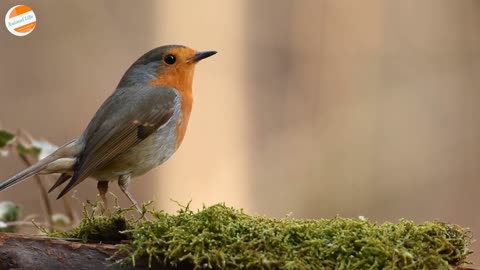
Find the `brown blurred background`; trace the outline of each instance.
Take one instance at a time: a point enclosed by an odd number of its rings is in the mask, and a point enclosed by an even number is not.
[[[224,1],[24,1],[20,2],[32,7],[38,19],[35,31],[24,38],[11,35],[2,24],[0,29],[0,119],[3,127],[13,130],[24,128],[34,135],[59,145],[79,135],[104,99],[110,94],[129,65],[143,53],[159,45],[173,43],[184,44],[200,50],[213,49],[220,53],[197,66],[194,88],[195,102],[186,141],[170,161],[131,183],[131,192],[141,201],[154,199],[157,206],[171,212],[178,208],[170,199],[186,203],[191,200],[194,207],[221,202],[244,208],[247,212],[279,217],[291,211],[297,217],[365,216],[376,221],[395,221],[402,217],[419,221],[438,219],[471,228],[477,237],[480,232],[477,195],[480,188],[480,73],[480,1],[431,0],[427,1],[322,1],[318,0]],[[25,213],[41,213],[37,187],[31,180],[0,194],[0,200],[12,200],[23,205]],[[1,158],[0,163],[0,179],[4,179],[24,167],[17,158]],[[95,181],[87,181],[79,187],[75,196],[84,199],[94,199],[96,195]],[[0,15],[4,14],[18,1],[0,1]],[[119,195],[121,206],[129,205],[114,185],[112,191]],[[56,211],[62,211],[61,203],[55,202]],[[479,254],[471,258],[480,264]]]

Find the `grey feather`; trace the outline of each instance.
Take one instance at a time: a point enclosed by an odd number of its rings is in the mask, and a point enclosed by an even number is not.
[[[179,106],[180,100],[178,92],[174,89],[169,87],[163,86],[156,87],[147,85],[137,85],[134,87],[118,88],[104,103],[99,109],[85,131],[79,139],[86,146],[78,157],[74,172],[73,177],[63,191],[59,194],[59,198],[97,170],[101,170],[120,155],[146,139],[155,132],[171,120]],[[139,127],[142,131],[139,137]]]

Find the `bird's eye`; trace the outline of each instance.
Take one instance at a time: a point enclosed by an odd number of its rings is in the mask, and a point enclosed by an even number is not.
[[[170,54],[166,55],[164,58],[164,62],[170,65],[174,64],[176,61],[176,57],[174,55]]]

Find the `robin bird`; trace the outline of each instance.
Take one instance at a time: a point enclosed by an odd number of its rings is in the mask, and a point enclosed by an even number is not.
[[[192,83],[195,65],[201,60],[215,54],[215,50],[199,52],[184,46],[176,45],[169,45],[156,48],[146,53],[130,66],[120,81],[116,89],[100,107],[80,137],[64,145],[50,155],[1,183],[0,191],[8,188],[36,174],[47,174],[58,173],[62,174],[48,192],[50,192],[70,179],[68,183],[58,195],[57,200],[90,176],[98,181],[97,188],[106,208],[107,206],[106,196],[109,181],[117,181],[121,190],[140,212],[140,208],[128,189],[131,177],[142,175],[170,158],[179,147],[184,138],[192,107]]]

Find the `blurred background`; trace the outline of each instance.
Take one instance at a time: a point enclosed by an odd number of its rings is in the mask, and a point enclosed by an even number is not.
[[[171,199],[197,207],[221,202],[244,209],[249,213],[280,217],[292,211],[294,217],[317,218],[365,216],[374,221],[396,221],[403,217],[420,222],[437,219],[471,228],[477,239],[480,232],[477,195],[480,188],[480,88],[480,2],[439,0],[417,1],[343,1],[325,0],[227,1],[217,0],[195,1],[25,1],[20,2],[33,8],[37,18],[36,29],[27,37],[16,37],[0,26],[0,120],[2,127],[14,131],[21,127],[37,138],[44,138],[58,145],[79,136],[101,103],[110,95],[128,66],[149,49],[166,44],[183,44],[199,50],[218,50],[218,54],[197,65],[194,83],[195,102],[186,138],[178,152],[164,165],[133,181],[129,188],[139,201],[154,200],[157,207],[173,212],[179,207]],[[39,191],[32,180],[0,193],[0,200],[12,200],[22,205],[25,214],[41,212]],[[24,167],[17,157],[0,158],[0,179],[4,179]],[[88,180],[78,187],[75,196],[83,200],[96,198],[96,181]],[[5,13],[18,1],[0,1],[0,15]],[[116,185],[111,185],[111,191],[119,196],[122,207],[129,205]],[[54,202],[55,211],[62,211],[62,202]],[[479,254],[471,258],[478,264],[480,260]],[[58,191],[51,195],[52,202]]]

